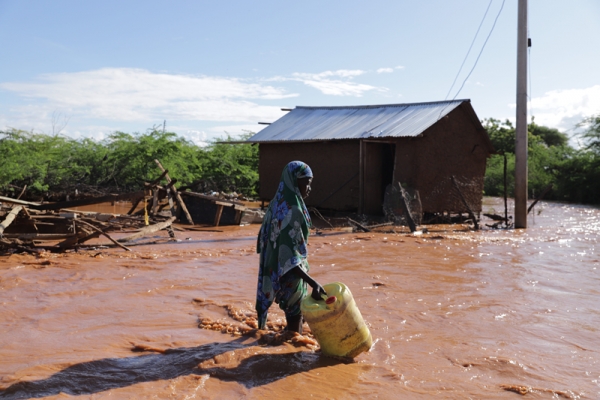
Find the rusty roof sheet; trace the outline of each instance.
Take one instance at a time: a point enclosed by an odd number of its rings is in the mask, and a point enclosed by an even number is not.
[[[461,104],[471,100],[453,100],[435,102],[364,106],[324,107],[297,107],[250,138],[247,142],[300,141],[376,138],[399,137],[413,137],[419,135]]]

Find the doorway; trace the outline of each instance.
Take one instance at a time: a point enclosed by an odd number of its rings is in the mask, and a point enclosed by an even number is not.
[[[364,190],[364,213],[374,215],[383,215],[383,202],[386,187],[393,182],[396,146],[395,143],[365,142],[364,167],[364,182],[363,186]]]

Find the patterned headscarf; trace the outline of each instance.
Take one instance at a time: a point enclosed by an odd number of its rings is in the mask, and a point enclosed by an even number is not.
[[[258,284],[256,307],[260,329],[264,329],[267,318],[267,312],[280,290],[280,280],[282,276],[298,265],[308,273],[309,267],[307,260],[307,243],[311,221],[308,211],[299,190],[297,180],[303,178],[312,178],[313,174],[309,166],[302,161],[292,161],[284,168],[277,191],[266,212],[258,235],[257,250],[260,254]],[[298,290],[304,290],[299,295],[304,296],[306,292],[306,284],[300,284]]]

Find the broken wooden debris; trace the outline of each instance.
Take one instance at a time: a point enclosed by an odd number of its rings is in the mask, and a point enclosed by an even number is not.
[[[155,232],[159,231],[168,227],[172,224],[176,217],[172,217],[165,221],[156,224],[147,226],[143,228],[138,232],[132,235],[116,240],[121,243],[126,243],[143,237]]]
[[[210,224],[214,226],[229,225],[240,225],[243,216],[247,208],[243,203],[232,200],[222,199],[218,197],[191,192],[181,192],[181,196],[185,197],[190,211],[190,216],[196,223]]]
[[[81,223],[89,227],[93,230],[106,237],[112,242],[116,245],[122,248],[127,251],[131,251],[131,250],[114,239],[109,235],[95,226],[87,222],[83,221],[79,221],[79,223]]]
[[[365,232],[371,232],[371,230],[358,222],[350,218],[347,218],[348,222],[353,225],[354,225],[361,230]]]
[[[465,198],[457,183],[455,178],[452,174],[451,179],[451,180],[463,204],[466,208],[474,224],[474,229],[477,230],[479,229],[478,221],[474,213]]]
[[[401,196],[400,197],[400,203],[408,225],[410,229],[411,233],[414,233],[417,229],[416,225],[414,221],[408,205],[407,195],[401,183],[397,181]]]
[[[78,211],[62,208],[65,205],[73,206],[73,202],[60,202],[61,208],[54,210],[40,210],[36,208],[41,205],[10,198],[2,198],[2,202],[7,204],[0,207],[0,253],[8,251],[26,251],[32,253],[45,250],[59,252],[78,247],[87,241],[102,235],[125,250],[130,250],[125,246],[117,241],[107,232],[137,229],[144,227],[144,218],[124,215]],[[164,224],[162,217],[158,216],[156,222]],[[56,244],[45,244],[49,242],[59,242]],[[172,230],[168,235],[174,237]],[[10,203],[12,208],[5,205]],[[15,203],[27,203],[15,205]],[[148,231],[142,231],[142,235]]]
[[[1,237],[3,233],[6,228],[10,226],[10,225],[14,220],[16,216],[21,210],[24,207],[19,205],[12,208],[12,209],[8,214],[2,223],[0,223],[0,235]]]
[[[553,188],[553,184],[552,183],[547,186],[546,187],[542,192],[528,208],[527,210],[527,214],[531,213],[530,212],[537,203],[544,198],[545,195]]]
[[[174,185],[171,185],[170,189],[171,188],[175,196],[177,202],[180,207],[185,214],[187,218],[189,223],[194,226],[194,223],[184,202],[179,193]],[[161,170],[161,171],[165,172],[166,171],[158,159],[154,159],[155,162]],[[169,176],[168,172],[166,172],[165,177],[168,183],[171,183],[171,179]]]
[[[143,191],[121,194],[114,194],[93,198],[52,203],[42,204],[29,204],[30,208],[44,211],[55,210],[77,207],[86,205],[90,205],[127,200],[145,195]]]

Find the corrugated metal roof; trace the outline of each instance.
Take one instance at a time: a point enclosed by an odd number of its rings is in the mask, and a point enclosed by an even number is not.
[[[454,100],[434,102],[363,106],[325,107],[297,107],[250,138],[247,142],[294,141],[303,141],[371,138],[402,137],[413,137],[419,135],[462,103],[471,100]]]

